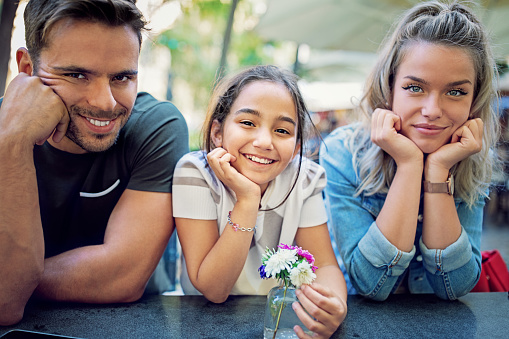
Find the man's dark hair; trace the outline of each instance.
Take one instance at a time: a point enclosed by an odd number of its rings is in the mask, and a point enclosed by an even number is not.
[[[135,5],[136,0],[30,0],[24,12],[25,36],[28,51],[32,60],[35,70],[37,67],[41,51],[49,44],[48,38],[52,28],[59,21],[65,19],[72,19],[103,24],[109,26],[116,27],[125,25],[131,28],[137,34],[141,47],[142,37],[141,31],[145,29],[146,22],[141,12]]]

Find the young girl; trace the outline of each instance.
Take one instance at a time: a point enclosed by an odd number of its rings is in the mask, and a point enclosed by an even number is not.
[[[185,294],[195,294],[199,291],[210,301],[223,303],[230,294],[244,295],[265,294],[276,284],[275,279],[261,279],[258,272],[265,248],[276,249],[279,243],[295,244],[309,251],[315,256],[317,269],[315,283],[301,287],[297,294],[302,306],[294,305],[295,312],[308,328],[322,337],[329,337],[346,317],[346,285],[333,252],[326,223],[327,219],[321,193],[326,183],[324,170],[318,165],[302,156],[307,127],[312,124],[297,85],[295,76],[273,66],[257,66],[243,71],[222,81],[216,88],[210,102],[204,128],[205,150],[191,153],[183,157],[177,165],[173,183],[173,206],[176,225],[185,260],[181,281]],[[305,313],[303,308],[313,315],[315,320]],[[304,335],[299,326],[295,331]]]
[[[406,13],[380,52],[378,61],[367,83],[362,108],[367,117],[362,123],[343,127],[330,134],[320,152],[320,163],[325,167],[328,177],[326,193],[333,231],[351,282],[359,293],[373,299],[383,300],[394,292],[433,293],[444,299],[455,299],[469,292],[479,279],[481,266],[480,247],[484,201],[495,161],[490,150],[498,139],[498,118],[492,107],[496,94],[496,67],[484,28],[469,8],[455,2],[428,1],[417,5]]]

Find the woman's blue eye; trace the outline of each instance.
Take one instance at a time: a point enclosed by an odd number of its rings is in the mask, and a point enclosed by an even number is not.
[[[448,92],[448,94],[452,96],[462,96],[467,94],[468,93],[459,89],[455,89]]]
[[[418,86],[414,85],[410,85],[402,88],[405,90],[408,90],[413,93],[418,93],[422,92],[422,88]]]

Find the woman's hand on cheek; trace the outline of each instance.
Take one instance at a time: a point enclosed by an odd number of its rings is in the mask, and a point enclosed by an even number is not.
[[[422,162],[423,157],[422,153],[415,143],[399,132],[401,129],[401,119],[399,116],[388,110],[378,108],[373,112],[371,124],[371,140],[391,156],[399,166],[405,163]]]
[[[430,154],[427,159],[428,165],[439,166],[448,170],[457,163],[476,153],[480,152],[482,148],[483,127],[483,123],[481,119],[477,118],[476,119],[467,120],[467,121],[453,133],[450,143],[441,147],[436,151]]]
[[[296,291],[299,300],[301,304],[294,302],[292,306],[298,317],[308,329],[316,334],[312,337],[306,334],[299,326],[295,326],[294,329],[299,338],[329,338],[337,329],[344,320],[346,316],[347,310],[346,300],[340,298],[329,289],[317,283],[310,285],[304,285]]]
[[[260,186],[250,180],[235,169],[231,164],[236,161],[235,157],[224,149],[219,146],[207,154],[207,160],[210,166],[218,178],[227,186],[234,191],[238,201],[243,197],[253,198],[257,196],[260,197],[261,193]]]

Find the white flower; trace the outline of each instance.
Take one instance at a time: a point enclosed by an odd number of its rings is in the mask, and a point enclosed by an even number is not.
[[[268,277],[275,278],[278,273],[285,269],[289,271],[291,268],[293,263],[295,263],[298,259],[296,255],[297,251],[298,250],[280,249],[271,256],[266,262],[265,271]]]
[[[298,288],[303,284],[311,284],[316,277],[316,273],[313,273],[311,265],[305,260],[300,263],[294,268],[290,272],[290,280],[292,284]]]

